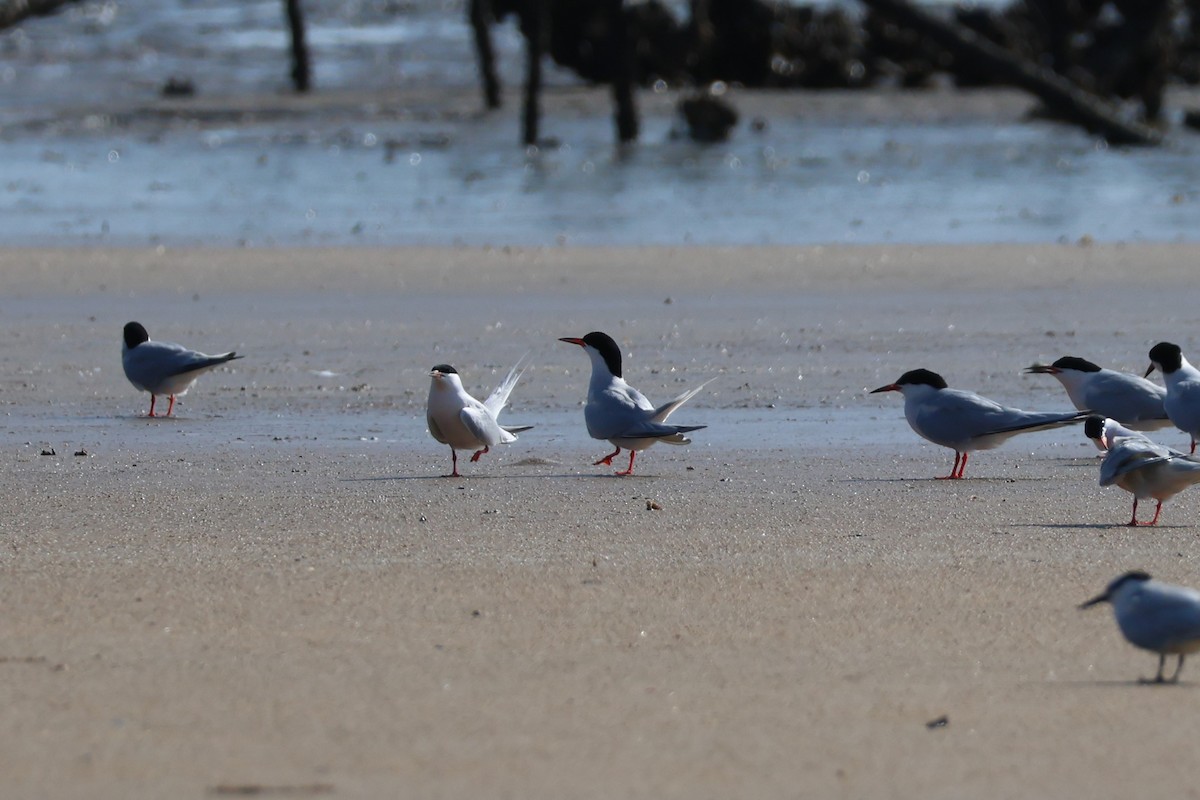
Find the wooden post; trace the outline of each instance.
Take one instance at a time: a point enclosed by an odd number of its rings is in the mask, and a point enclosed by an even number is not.
[[[490,109],[495,109],[501,106],[500,86],[495,67],[495,57],[490,34],[490,25],[493,20],[490,0],[470,0],[468,11],[470,23],[472,27],[478,63],[483,85],[485,105]]]
[[[633,98],[632,53],[629,41],[627,21],[623,6],[623,0],[608,0],[607,5],[610,38],[609,49],[612,60],[612,85],[615,108],[615,121],[619,142],[635,141],[638,135],[638,120]]]
[[[292,64],[291,77],[295,90],[302,93],[310,91],[311,85],[311,70],[308,50],[305,37],[305,30],[301,0],[285,0],[285,10],[291,36],[291,44]]]
[[[547,34],[548,16],[547,0],[528,0],[526,7],[528,14],[525,22],[527,65],[524,99],[522,136],[524,145],[536,145],[538,138],[539,114],[540,116],[539,102],[541,83],[541,63]]]

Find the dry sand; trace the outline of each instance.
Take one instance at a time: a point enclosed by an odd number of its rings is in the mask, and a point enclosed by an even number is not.
[[[1195,246],[601,250],[6,251],[0,254],[0,399],[7,466],[0,526],[0,763],[7,797],[197,797],[251,790],[275,796],[524,798],[711,797],[1156,797],[1192,795],[1200,665],[1188,665],[1180,687],[1137,686],[1157,660],[1123,643],[1107,610],[1074,609],[1126,568],[1200,586],[1195,550],[1200,492],[1174,499],[1157,530],[1126,530],[1129,495],[1097,487],[1097,458],[1076,429],[1032,435],[972,458],[965,482],[934,481],[952,458],[907,429],[898,396],[864,393],[918,365],[1016,406],[1067,408],[1056,381],[1018,374],[1027,364],[1071,353],[1129,371],[1145,368],[1148,347],[1163,338],[1200,350]],[[554,340],[600,328],[615,334],[630,354],[626,376],[655,400],[718,376],[676,419],[709,426],[690,448],[654,447],[629,480],[589,464],[608,448],[585,437],[580,410],[588,369],[581,352]],[[506,418],[539,426],[447,481],[448,453],[426,435],[422,413],[431,364],[453,362],[472,391],[485,391],[527,350],[533,361]],[[138,318],[155,337],[248,356],[200,382],[170,420],[152,420],[119,369],[120,326]]]

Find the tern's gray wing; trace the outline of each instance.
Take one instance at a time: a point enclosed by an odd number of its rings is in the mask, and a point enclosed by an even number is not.
[[[1200,598],[1193,592],[1182,587],[1159,584],[1144,589],[1138,594],[1136,606],[1132,607],[1129,613],[1118,616],[1118,622],[1122,631],[1132,644],[1151,650],[1169,651],[1186,643],[1200,639]]]
[[[647,420],[632,425],[621,431],[619,438],[631,439],[648,438],[667,438],[708,427],[703,425],[697,426],[685,426],[669,425],[652,422]]]
[[[1139,376],[1104,369],[1095,376],[1084,395],[1085,407],[1097,413],[1124,423],[1134,423],[1168,419],[1163,404],[1167,389]]]
[[[460,411],[460,418],[464,425],[472,435],[489,447],[502,443],[514,441],[516,436],[502,428],[486,408],[469,406]]]
[[[1165,462],[1181,456],[1170,449],[1146,439],[1129,437],[1121,439],[1108,452],[1101,464],[1099,486],[1111,486],[1122,476],[1152,464]]]
[[[1200,431],[1200,381],[1187,380],[1180,382],[1170,390],[1164,404],[1166,410],[1175,426],[1188,433],[1194,435]]]
[[[173,343],[166,342],[146,341],[125,352],[123,362],[127,377],[133,382],[143,386],[152,386],[168,378],[186,373],[199,371],[211,368],[240,357],[233,352],[215,355],[204,354]]]
[[[1025,412],[1005,407],[987,398],[963,390],[943,389],[936,394],[933,402],[923,403],[918,407],[911,421],[916,430],[934,441],[960,441],[1003,430],[1025,423]]]

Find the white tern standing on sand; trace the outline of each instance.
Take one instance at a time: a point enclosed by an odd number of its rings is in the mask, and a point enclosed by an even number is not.
[[[1007,407],[968,391],[951,389],[940,375],[925,369],[907,371],[894,383],[874,389],[871,393],[894,391],[903,393],[906,418],[913,430],[927,440],[955,450],[955,460],[950,473],[944,479],[962,479],[970,451],[993,448],[1017,434],[1056,427],[1081,421],[1086,413],[1033,412]]]
[[[176,397],[185,394],[200,375],[230,361],[243,357],[231,352],[215,355],[207,355],[170,342],[151,341],[145,328],[137,322],[129,322],[123,328],[122,361],[125,375],[135,388],[151,393],[150,417],[155,417],[155,396],[169,395],[168,418],[172,415]]]
[[[1107,452],[1101,465],[1099,482],[1101,486],[1117,485],[1134,495],[1132,516],[1127,525],[1131,527],[1157,525],[1163,502],[1200,481],[1200,460],[1159,444],[1110,420],[1097,416],[1089,416],[1084,425],[1084,435],[1106,448]],[[1138,523],[1137,518],[1138,500],[1152,498],[1158,501],[1153,519],[1146,523]]]
[[[533,426],[503,426],[498,423],[498,417],[523,372],[519,360],[498,387],[482,403],[466,392],[456,369],[448,364],[439,364],[430,369],[431,382],[427,405],[427,422],[430,433],[437,441],[450,446],[452,453],[452,473],[443,477],[461,477],[457,469],[457,450],[475,450],[469,461],[475,462],[493,446],[518,440],[516,434],[531,429]]]
[[[1167,392],[1164,407],[1172,423],[1191,437],[1191,453],[1195,452],[1198,438],[1200,438],[1200,371],[1187,361],[1178,345],[1162,341],[1149,351],[1151,364],[1145,373],[1147,377],[1156,367],[1162,372]]]
[[[1200,649],[1200,593],[1190,588],[1159,582],[1143,571],[1130,571],[1113,580],[1102,594],[1082,604],[1080,608],[1085,609],[1103,602],[1112,603],[1118,626],[1126,640],[1137,647],[1159,654],[1159,665],[1156,677],[1147,683],[1178,682],[1185,656]],[[1177,667],[1171,679],[1165,680],[1163,675],[1166,657],[1169,653],[1178,655]]]
[[[1068,356],[1060,358],[1049,365],[1035,364],[1025,370],[1026,374],[1048,374],[1054,376],[1064,387],[1072,403],[1077,409],[1113,419],[1133,430],[1154,430],[1169,426],[1171,422],[1162,404],[1168,392],[1165,388],[1140,376],[1102,368],[1086,359]]]
[[[597,461],[593,465],[610,465],[623,447],[630,450],[629,467],[617,475],[632,475],[636,453],[660,441],[671,444],[684,445],[692,442],[684,434],[707,427],[667,425],[665,420],[678,408],[702,390],[712,379],[657,408],[640,392],[622,378],[622,356],[616,342],[604,332],[591,332],[581,338],[565,337],[559,340],[582,347],[591,360],[591,375],[585,408],[585,422],[590,436],[596,439],[607,440],[616,448],[614,452]]]

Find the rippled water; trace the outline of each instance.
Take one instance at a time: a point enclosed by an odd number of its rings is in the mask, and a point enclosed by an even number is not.
[[[86,243],[143,244],[607,244],[1054,241],[1088,236],[1100,240],[1195,240],[1200,167],[1195,137],[1176,135],[1165,148],[1126,151],[1105,149],[1080,131],[1042,123],[948,116],[926,123],[808,115],[794,94],[764,114],[761,133],[742,123],[727,144],[705,147],[674,136],[669,101],[644,91],[639,99],[646,116],[638,146],[621,152],[613,146],[607,99],[597,92],[591,108],[547,117],[544,130],[553,141],[534,152],[519,147],[515,108],[487,116],[462,112],[463,97],[474,97],[474,61],[461,2],[373,3],[309,3],[316,86],[324,94],[420,89],[423,100],[411,110],[379,113],[348,104],[249,118],[211,113],[180,124],[148,111],[171,75],[191,78],[205,103],[216,97],[282,96],[287,86],[286,40],[280,2],[237,3],[218,0],[131,0],[81,5],[0,35],[0,177],[0,236],[6,244]],[[506,83],[518,81],[520,43],[510,24],[497,30]],[[439,111],[436,93],[443,88],[457,110]],[[552,85],[573,85],[569,75],[552,71]],[[113,118],[106,111],[142,109]]]

